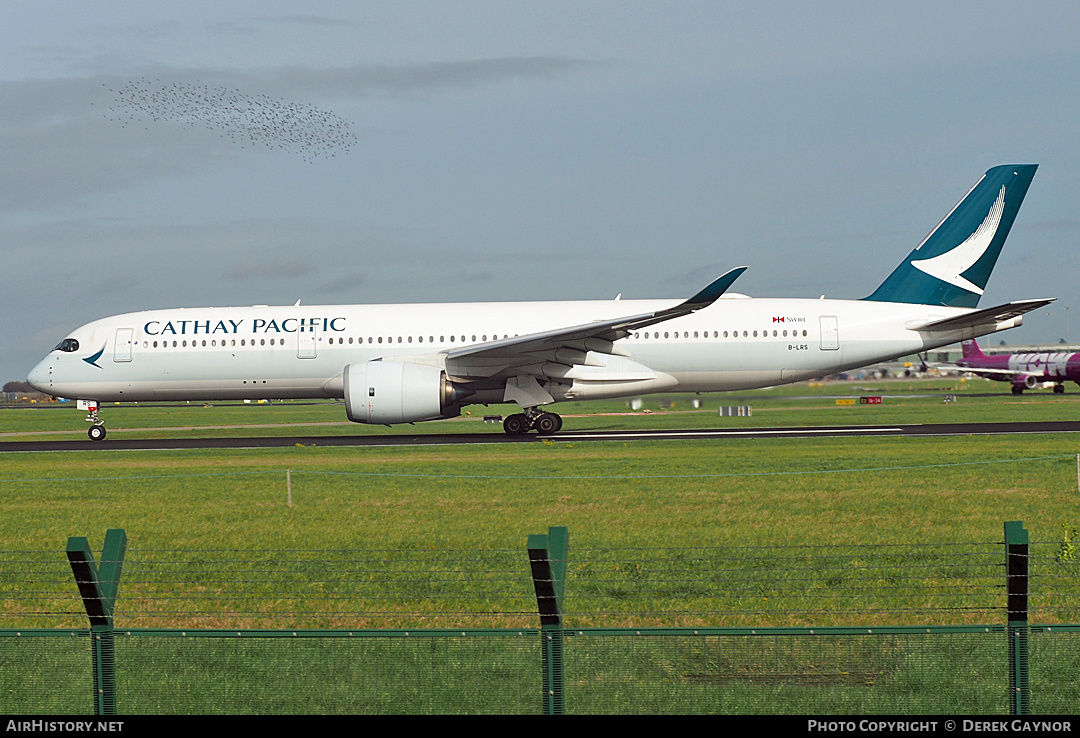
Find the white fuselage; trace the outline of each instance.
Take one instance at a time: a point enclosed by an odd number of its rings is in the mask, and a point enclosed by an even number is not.
[[[156,310],[118,315],[83,325],[69,336],[79,342],[77,351],[52,350],[29,374],[30,383],[53,396],[111,401],[192,400],[341,397],[343,367],[382,358],[408,361],[426,355],[422,363],[437,362],[441,352],[490,341],[667,308],[679,302],[670,300],[251,307]],[[664,390],[694,392],[756,388],[816,377],[937,347],[1018,325],[1020,320],[944,332],[915,331],[930,321],[968,314],[968,309],[869,301],[748,298],[729,294],[695,313],[640,329],[615,345],[635,363],[676,380]],[[642,386],[617,382],[604,392],[603,369],[592,369],[591,397],[641,394]],[[611,355],[595,357],[601,366]]]

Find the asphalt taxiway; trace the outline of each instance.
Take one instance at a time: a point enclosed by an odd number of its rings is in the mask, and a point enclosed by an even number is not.
[[[352,446],[363,447],[560,442],[729,439],[740,438],[794,438],[884,436],[938,436],[1036,434],[1080,432],[1080,421],[1057,421],[1053,422],[1025,422],[844,426],[725,429],[659,430],[565,431],[553,436],[510,436],[501,432],[453,434],[436,433],[417,434],[174,438],[154,439],[126,439],[115,434],[98,443],[87,439],[51,441],[13,441],[0,443],[0,453],[75,451],[276,448],[295,446]]]

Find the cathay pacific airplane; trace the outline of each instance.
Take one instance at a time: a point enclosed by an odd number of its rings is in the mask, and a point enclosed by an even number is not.
[[[102,401],[215,400],[255,398],[342,398],[350,421],[386,425],[454,417],[470,404],[515,403],[523,410],[504,418],[506,434],[559,432],[561,416],[543,409],[559,401],[635,396],[659,392],[697,392],[749,389],[799,381],[919,352],[1021,325],[1022,315],[1052,300],[1025,300],[979,310],[978,303],[1036,169],[1036,165],[1010,165],[991,168],[941,222],[871,295],[860,300],[758,299],[727,292],[746,267],[732,269],[686,301],[648,300],[321,306],[173,309],[130,313],[94,321],[74,330],[29,373],[28,382],[46,394],[88,401],[91,439],[100,440],[107,434],[97,406]]]

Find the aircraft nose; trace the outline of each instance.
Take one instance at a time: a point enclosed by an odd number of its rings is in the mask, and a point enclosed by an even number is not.
[[[45,393],[49,393],[51,386],[51,367],[47,359],[40,362],[27,374],[27,382],[37,390]]]

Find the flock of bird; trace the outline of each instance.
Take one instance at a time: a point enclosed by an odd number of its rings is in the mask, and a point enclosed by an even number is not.
[[[350,153],[357,140],[347,121],[336,114],[309,104],[295,103],[262,95],[250,95],[235,89],[195,83],[168,83],[143,77],[127,83],[119,89],[109,88],[116,96],[109,114],[123,125],[167,122],[208,128],[242,148],[262,146],[301,156],[307,163],[322,157],[330,158]]]

